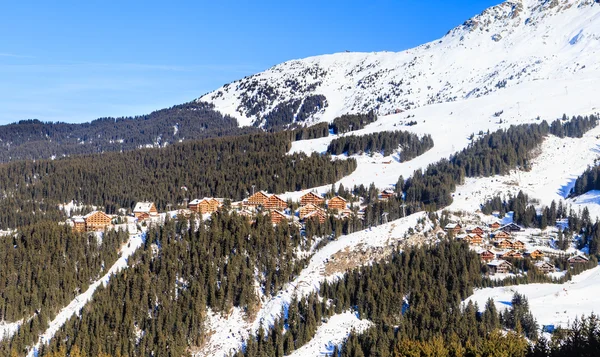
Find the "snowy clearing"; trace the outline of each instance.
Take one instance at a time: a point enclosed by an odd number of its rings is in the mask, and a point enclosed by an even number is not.
[[[512,298],[515,292],[525,295],[528,299],[530,308],[540,327],[544,325],[567,326],[574,321],[576,317],[587,316],[593,312],[598,313],[600,309],[600,267],[596,267],[572,278],[572,280],[563,284],[535,284],[479,289],[464,302],[472,301],[477,303],[480,310],[484,310],[486,301],[490,298],[494,299],[496,307],[501,311],[510,307]]]
[[[373,325],[369,320],[360,320],[355,312],[346,312],[333,316],[324,324],[318,327],[317,331],[312,340],[289,355],[292,357],[317,356],[327,356],[333,353],[334,347],[341,345],[353,330],[359,334]]]

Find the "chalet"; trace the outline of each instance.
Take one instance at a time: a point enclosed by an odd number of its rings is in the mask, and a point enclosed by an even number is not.
[[[383,190],[380,194],[380,199],[383,200],[387,200],[391,198],[396,196],[396,194],[393,190],[389,189],[385,189],[387,190]]]
[[[320,209],[312,212],[305,216],[304,219],[305,221],[313,219],[318,220],[319,223],[321,224],[325,222],[327,218],[327,215],[325,211],[321,209]]]
[[[264,204],[269,198],[269,196],[265,193],[261,191],[255,193],[251,196],[245,201],[244,202],[245,205],[252,206],[257,206],[264,205]]]
[[[500,232],[495,233],[493,238],[496,242],[507,239],[511,239],[512,237],[509,233],[502,231],[498,231]]]
[[[445,231],[449,233],[451,232],[455,234],[457,234],[462,230],[462,226],[458,223],[448,223],[444,228]]]
[[[102,231],[106,229],[111,223],[111,217],[103,212],[98,211],[94,211],[89,213],[83,217],[85,221],[85,229],[88,231]]]
[[[300,198],[300,202],[301,206],[306,206],[304,205],[312,204],[317,206],[323,204],[324,202],[324,198],[317,194],[313,192],[308,192],[308,193],[304,195]]]
[[[540,259],[544,257],[544,253],[542,251],[538,250],[533,250],[535,251],[527,252],[526,255],[527,255],[532,259]]]
[[[203,198],[202,200],[196,199],[192,201],[188,204],[188,208],[196,213],[203,214],[216,212],[221,205],[220,201],[214,198]]]
[[[555,272],[556,270],[555,266],[547,262],[543,261],[539,262],[538,262],[534,265],[536,269],[540,271],[545,274],[552,273],[550,272]]]
[[[492,230],[496,230],[500,228],[501,226],[501,224],[497,221],[489,225],[489,228]]]
[[[264,202],[263,207],[268,210],[279,210],[287,208],[287,202],[280,198],[280,197],[276,195],[272,195]]]
[[[135,217],[140,221],[148,219],[153,216],[157,216],[158,212],[153,202],[138,202],[135,207],[133,211]]]
[[[484,230],[480,227],[476,227],[472,229],[467,233],[475,234],[479,235],[483,237],[484,233],[485,234]]]
[[[525,245],[522,241],[518,240],[514,240],[512,246],[513,249],[518,250],[525,250]]]
[[[513,243],[512,241],[507,239],[504,239],[496,243],[496,246],[501,249],[512,249],[513,247]]]
[[[515,250],[510,250],[512,251],[507,252],[500,257],[503,259],[513,258],[516,259],[522,259],[523,257],[523,255],[519,252]]]
[[[327,204],[328,208],[332,210],[337,210],[341,211],[347,208],[347,201],[343,198],[339,196],[336,196],[329,200]]]
[[[489,250],[484,250],[478,253],[482,261],[486,262],[490,262],[496,258],[495,253]]]
[[[515,223],[511,223],[509,224],[508,224],[499,228],[501,230],[508,233],[517,232],[523,231],[522,230],[522,228],[516,224]]]
[[[580,254],[569,258],[567,261],[571,266],[575,265],[576,264],[580,264],[587,263],[589,260],[590,259]]]
[[[504,260],[495,260],[488,262],[487,265],[489,269],[492,274],[502,274],[510,272],[512,268],[512,264]]]
[[[73,226],[73,231],[78,232],[85,232],[86,230],[86,225],[84,217],[81,216],[77,216],[72,218]]]
[[[483,243],[483,239],[480,235],[476,234],[468,234],[465,239],[469,244],[474,245],[480,245]]]
[[[283,220],[287,219],[287,217],[283,212],[276,210],[272,210],[270,214],[271,218],[271,222],[274,224],[278,224],[282,222]]]
[[[308,204],[299,208],[299,218],[302,219],[309,214],[317,210],[324,210],[318,206],[314,204]]]

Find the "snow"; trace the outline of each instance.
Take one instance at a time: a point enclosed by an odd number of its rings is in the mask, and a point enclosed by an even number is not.
[[[243,318],[243,313],[238,309],[234,309],[227,318],[211,313],[208,320],[207,328],[215,332],[202,350],[196,352],[194,356],[225,356],[234,350],[241,348],[244,340],[251,334],[257,331],[261,325],[265,328],[272,327],[276,319],[280,317],[281,312],[286,309],[293,297],[302,298],[319,289],[321,283],[326,279],[330,280],[339,278],[341,274],[326,276],[325,271],[325,265],[334,254],[347,249],[351,250],[360,245],[366,245],[370,247],[380,247],[389,246],[402,239],[409,228],[414,228],[417,224],[419,219],[426,217],[426,213],[420,212],[392,222],[344,236],[340,236],[337,240],[332,241],[316,252],[309,262],[307,267],[302,270],[297,278],[276,295],[262,302],[261,307],[254,320],[247,323]]]
[[[23,320],[18,320],[20,321],[12,322],[0,321],[0,341],[5,338],[9,338],[14,334],[16,333],[21,324],[22,324]]]
[[[525,295],[528,299],[531,312],[540,326],[545,325],[551,325],[567,327],[575,318],[589,315],[593,312],[598,313],[600,309],[600,266],[573,277],[571,281],[561,284],[535,284],[479,289],[473,295],[466,299],[465,302],[474,301],[482,312],[489,297],[493,299],[498,310],[504,310],[508,308],[515,292]]]
[[[88,289],[83,293],[74,298],[66,307],[62,309],[56,317],[49,323],[49,327],[40,337],[38,341],[29,352],[27,356],[32,357],[37,356],[38,351],[43,344],[47,344],[61,327],[75,314],[79,314],[82,308],[91,300],[96,289],[102,284],[106,286],[112,276],[128,266],[128,258],[143,244],[144,234],[138,234],[136,235],[131,235],[127,243],[123,245],[120,251],[120,256],[105,275],[90,285]]]
[[[352,331],[359,333],[363,332],[374,324],[367,320],[360,320],[356,313],[350,312],[343,312],[345,313],[335,315],[329,318],[327,322],[319,327],[313,339],[309,342],[289,355],[291,357],[316,356],[329,356],[333,351],[336,345],[339,347],[346,339]]]
[[[546,1],[529,0],[525,1],[508,1],[488,9],[449,32],[441,39],[401,52],[339,53],[289,61],[275,66],[265,71],[228,84],[200,98],[215,105],[215,109],[236,118],[241,126],[250,125],[283,102],[303,99],[309,95],[319,94],[326,96],[328,105],[322,113],[315,114],[310,121],[331,121],[342,114],[375,111],[381,115],[449,102],[466,102],[519,87],[540,86],[541,91],[526,91],[527,95],[508,101],[496,102],[522,107],[522,114],[532,97],[537,97],[548,103],[569,106],[567,101],[555,102],[552,97],[553,91],[569,92],[578,85],[574,82],[598,77],[600,65],[596,59],[600,48],[600,7],[591,0],[566,0]],[[273,100],[264,100],[265,107],[252,115],[247,115],[253,108],[245,103],[247,98],[262,100],[267,89],[271,92]],[[582,96],[584,101],[594,101],[594,90],[589,90]],[[460,117],[449,122],[464,121]]]

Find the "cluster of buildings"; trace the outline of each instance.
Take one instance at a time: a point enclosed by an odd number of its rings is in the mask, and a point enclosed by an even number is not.
[[[74,216],[69,220],[67,220],[67,224],[70,224],[75,232],[84,232],[103,231],[108,228],[110,228],[117,222],[113,221],[118,217],[114,215],[109,215],[101,211],[96,210],[82,216]],[[139,222],[150,220],[158,216],[158,212],[154,203],[150,202],[138,202],[133,211],[133,217]]]
[[[551,273],[556,271],[556,267],[545,259],[545,254],[542,250],[536,249],[528,249],[526,244],[521,240],[516,237],[516,233],[524,231],[521,227],[516,224],[512,223],[502,226],[499,222],[495,222],[489,226],[464,228],[460,223],[449,223],[443,228],[447,233],[451,234],[458,240],[466,242],[475,248],[483,263],[486,263],[491,274],[501,274],[510,272],[514,266],[506,259],[530,259],[535,261],[534,266],[541,272],[545,274]],[[589,259],[581,254],[571,257],[566,261],[572,266],[578,264],[587,263]]]

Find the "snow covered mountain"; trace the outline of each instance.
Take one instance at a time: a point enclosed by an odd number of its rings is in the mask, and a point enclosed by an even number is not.
[[[236,117],[241,125],[264,125],[277,116],[278,124],[287,124],[293,121],[330,121],[339,115],[374,110],[382,116],[436,103],[467,100],[533,81],[570,79],[574,74],[582,77],[597,76],[600,71],[600,62],[596,60],[600,47],[600,3],[594,0],[510,0],[488,9],[453,29],[440,39],[403,52],[343,53],[319,56],[285,62],[262,72],[228,84],[198,99],[213,103],[220,112]]]

